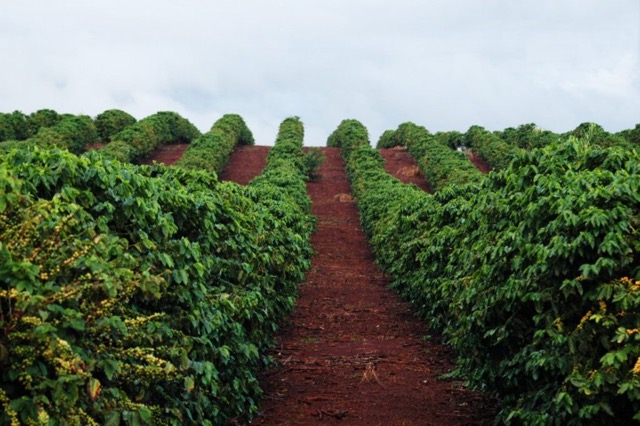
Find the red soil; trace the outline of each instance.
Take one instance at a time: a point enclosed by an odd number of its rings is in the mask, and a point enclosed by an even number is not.
[[[141,161],[140,164],[144,164],[151,165],[154,161],[161,164],[168,166],[172,165],[180,159],[186,150],[189,146],[189,144],[167,144],[159,147],[152,152],[149,157]]]
[[[220,180],[231,181],[244,185],[246,185],[255,177],[260,174],[266,165],[266,158],[271,147],[267,146],[237,145],[230,157],[228,164],[219,176]]]
[[[359,223],[357,208],[352,197],[339,148],[324,148],[325,160],[319,171],[321,178],[308,184],[308,190],[313,202],[313,214],[320,220],[311,241],[316,252],[305,282],[300,285],[297,307],[279,333],[276,347],[272,354],[278,366],[263,373],[260,379],[265,393],[260,415],[252,422],[257,425],[304,425],[315,424],[374,425],[481,425],[492,423],[494,410],[490,400],[478,393],[467,390],[458,382],[439,379],[453,367],[452,355],[447,347],[440,345],[423,322],[412,316],[410,307],[385,287],[390,280],[377,268]],[[225,176],[234,176],[237,168],[241,168],[244,177],[251,167],[254,175],[260,172],[256,161],[245,159],[244,155],[253,156],[257,147],[238,150],[225,172]]]
[[[478,153],[469,150],[466,151],[467,158],[473,163],[475,167],[483,173],[488,174],[491,170],[491,168],[483,157]]]
[[[405,147],[397,147],[389,149],[379,149],[381,155],[385,160],[385,169],[388,173],[397,178],[404,183],[412,183],[429,193],[433,193],[433,190],[426,179],[421,172],[415,159],[407,152]]]

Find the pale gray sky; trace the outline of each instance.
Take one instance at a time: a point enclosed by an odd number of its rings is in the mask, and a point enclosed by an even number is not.
[[[281,120],[297,114],[305,124],[305,145],[326,145],[326,138],[344,118],[356,118],[368,127],[373,143],[385,129],[394,129],[403,121],[412,121],[433,131],[448,130],[466,131],[474,123],[492,130],[533,122],[546,129],[561,132],[575,128],[580,122],[595,121],[611,132],[633,127],[640,121],[640,0],[251,0],[0,0],[0,113],[18,109],[27,114],[41,108],[94,116],[107,109],[120,108],[140,119],[163,109],[180,113],[204,132],[224,113],[242,114],[259,144],[272,145]]]

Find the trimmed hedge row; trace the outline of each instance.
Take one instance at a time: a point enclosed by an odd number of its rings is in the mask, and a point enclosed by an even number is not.
[[[264,251],[258,254],[267,260],[267,269],[275,278],[271,292],[273,318],[280,320],[293,309],[297,292],[297,284],[304,280],[304,272],[310,268],[310,262],[313,252],[311,246],[311,234],[315,228],[315,219],[311,214],[311,200],[306,190],[304,167],[297,159],[302,155],[303,125],[297,118],[288,118],[281,123],[275,144],[269,151],[266,167],[260,175],[253,179],[246,188],[246,195],[257,204],[258,209],[255,215],[260,217],[264,224],[258,237],[263,245]],[[275,330],[273,324],[263,323],[262,328],[265,334],[265,342],[271,343],[270,337]],[[260,324],[255,324],[248,328],[256,330],[260,329]],[[260,295],[266,296],[265,288]],[[266,307],[263,312],[269,312]]]
[[[483,176],[462,153],[454,150],[443,144],[423,127],[408,122],[400,125],[395,132],[395,137],[397,144],[406,146],[411,156],[415,158],[422,172],[434,190],[439,190],[448,185],[461,185],[474,182],[480,182]]]
[[[496,422],[511,424],[628,424],[640,418],[640,247],[638,240],[640,200],[640,155],[620,148],[605,149],[574,139],[529,152],[521,152],[506,169],[489,175],[480,185],[447,186],[433,196],[401,183],[384,172],[379,154],[368,146],[363,126],[344,121],[332,136],[334,145],[348,147],[343,153],[364,226],[379,264],[394,277],[393,286],[416,307],[417,311],[457,350],[461,374],[473,384],[500,399],[500,411]]]
[[[28,117],[18,110],[11,113],[0,113],[0,142],[11,140],[26,140],[30,135],[28,124]]]
[[[295,234],[308,235],[315,225],[314,219],[310,216],[307,220],[297,223],[291,214],[295,212],[279,209],[278,205],[287,206],[292,204],[298,206],[300,211],[294,214],[299,217],[303,213],[309,215],[311,210],[311,201],[308,195],[305,182],[308,178],[302,149],[304,133],[303,124],[297,117],[289,117],[281,123],[275,145],[270,149],[267,158],[267,165],[262,174],[253,179],[249,185],[250,194],[255,198],[256,202],[261,203],[266,199],[275,203],[270,206],[272,211],[278,211],[278,216],[285,221]],[[273,196],[265,198],[264,193],[274,194]]]
[[[516,146],[507,143],[498,136],[493,133],[486,130],[480,126],[471,126],[464,136],[464,145],[479,153],[493,170],[500,170],[506,168],[510,161],[519,153],[520,149]]]
[[[19,111],[15,111],[11,113],[0,113],[0,142],[9,140],[16,141],[22,141],[30,138],[37,134],[41,128],[54,126],[60,122],[65,117],[69,117],[69,114],[61,115],[54,111],[49,109],[42,109],[26,115]]]
[[[213,125],[210,131],[195,139],[190,145],[176,165],[183,168],[202,170],[206,170],[212,172],[220,173],[228,163],[228,160],[236,145],[254,145],[254,140],[253,135],[246,125],[242,117],[236,114],[226,114]]]
[[[627,129],[617,133],[616,135],[625,138],[632,146],[636,148],[640,147],[640,123],[635,125],[634,129]]]
[[[122,131],[127,127],[133,124],[137,121],[133,116],[126,112],[118,109],[110,109],[98,114],[95,119],[95,123],[100,140],[104,143],[110,142],[112,136]]]
[[[544,147],[552,143],[558,142],[561,136],[559,135],[547,130],[543,130],[537,127],[535,123],[522,124],[516,128],[510,127],[503,130],[494,132],[495,135],[499,137],[508,144],[514,146],[527,150]]]
[[[361,145],[371,146],[367,129],[358,120],[352,119],[345,119],[340,124],[336,130],[328,137],[327,144],[328,147],[336,147],[341,148],[343,157],[347,159],[351,151]]]
[[[82,154],[85,150],[85,146],[98,140],[98,135],[97,130],[93,121],[89,116],[65,116],[62,120],[53,126],[41,128],[35,136],[29,140],[36,145],[42,147],[54,147],[66,149],[75,154]]]
[[[385,130],[378,140],[376,144],[376,149],[388,149],[392,148],[396,146],[400,143],[395,137],[395,130]]]
[[[186,119],[174,112],[158,112],[127,127],[123,130],[111,136],[111,142],[105,147],[100,149],[100,153],[107,158],[115,159],[124,162],[134,162],[144,158],[161,145],[175,143],[189,143],[200,135],[199,130]]]
[[[98,138],[97,130],[93,121],[89,116],[82,116],[64,115],[56,124],[50,127],[43,127],[38,131],[36,135],[24,141],[8,141],[0,144],[0,153],[7,153],[14,148],[26,148],[36,146],[43,148],[57,148],[66,149],[76,154],[84,152],[86,144],[95,143]]]
[[[261,392],[255,375],[269,361],[264,352],[280,319],[293,307],[296,285],[310,264],[310,236],[313,226],[301,171],[284,159],[273,159],[273,169],[254,188],[219,182],[211,173],[164,166],[134,166],[106,159],[96,151],[78,157],[61,150],[35,150],[16,150],[0,159],[0,326],[5,332],[0,338],[1,369],[0,374],[0,422],[46,422],[76,424],[228,424],[234,417],[250,418],[256,411]]]
[[[626,138],[622,135],[609,133],[601,126],[592,122],[586,122],[580,124],[573,130],[564,134],[564,138],[573,137],[580,138],[594,145],[605,148],[617,146],[627,149],[633,149],[635,146]]]

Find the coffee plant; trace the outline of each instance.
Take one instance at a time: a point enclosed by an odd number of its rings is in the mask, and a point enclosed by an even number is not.
[[[0,142],[11,140],[25,140],[30,136],[28,124],[28,117],[18,110],[11,113],[0,113]]]
[[[121,110],[115,109],[110,109],[98,114],[95,118],[95,123],[99,138],[102,142],[106,143],[110,142],[111,136],[120,132],[137,121],[133,116]]]
[[[480,154],[493,170],[500,170],[507,167],[509,163],[519,152],[520,148],[514,145],[509,144],[493,133],[486,130],[480,126],[471,126],[464,136],[463,142],[464,146],[473,150]]]
[[[269,362],[266,352],[278,323],[293,306],[297,284],[310,264],[310,234],[313,228],[302,170],[285,155],[273,155],[269,168],[253,188],[219,182],[211,173],[176,167],[130,165],[107,159],[97,151],[78,157],[64,150],[16,149],[0,159],[0,324],[3,331],[0,341],[0,407],[0,423],[105,424],[227,424],[235,418],[249,419],[256,411],[261,391],[255,374]]]
[[[176,143],[189,143],[200,135],[199,130],[186,119],[173,112],[159,112],[125,127],[121,132],[111,135],[111,142],[99,151],[106,158],[116,159],[122,162],[135,162],[144,158],[161,145]]]
[[[252,133],[247,127],[242,117],[236,114],[226,114],[213,125],[210,131],[195,139],[190,145],[181,158],[175,165],[184,168],[204,170],[220,173],[227,164],[228,160],[236,145],[253,145],[254,141]]]
[[[472,182],[478,182],[482,179],[482,175],[463,154],[450,148],[435,137],[423,127],[408,122],[400,125],[394,134],[398,145],[406,146],[410,154],[417,162],[424,176],[435,190],[441,189],[448,185],[461,185]]]
[[[640,348],[638,304],[640,300],[640,245],[637,234],[640,224],[640,154],[617,147],[605,148],[574,138],[527,152],[518,152],[506,168],[474,184],[460,185],[444,184],[434,197],[385,174],[379,154],[368,145],[366,130],[357,122],[345,120],[330,137],[333,145],[342,147],[363,225],[380,265],[395,278],[393,286],[416,306],[417,311],[457,350],[460,376],[500,399],[499,423],[520,424],[627,424],[640,418]]]

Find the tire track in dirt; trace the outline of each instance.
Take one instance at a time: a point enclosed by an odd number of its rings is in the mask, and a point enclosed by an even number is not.
[[[483,395],[464,389],[460,383],[439,379],[453,368],[452,355],[448,348],[438,344],[438,337],[427,337],[430,333],[425,323],[414,317],[409,306],[386,288],[389,280],[377,267],[359,223],[358,211],[352,197],[339,148],[322,148],[326,158],[319,171],[321,178],[308,184],[308,190],[313,202],[313,213],[318,219],[317,231],[313,234],[312,243],[316,252],[305,282],[301,284],[296,308],[279,334],[273,356],[277,362],[276,367],[262,374],[261,381],[265,395],[260,415],[252,423],[260,425],[307,425],[311,424],[376,425],[476,425],[492,424],[494,412],[491,402]]]
[[[227,165],[219,176],[220,181],[232,181],[246,186],[252,179],[259,175],[266,166],[266,159],[271,146],[237,145],[230,157]]]
[[[407,151],[406,147],[396,147],[388,149],[380,149],[379,152],[385,161],[384,165],[386,172],[397,178],[404,183],[412,183],[427,192],[433,194],[433,190],[420,170],[416,161]]]

